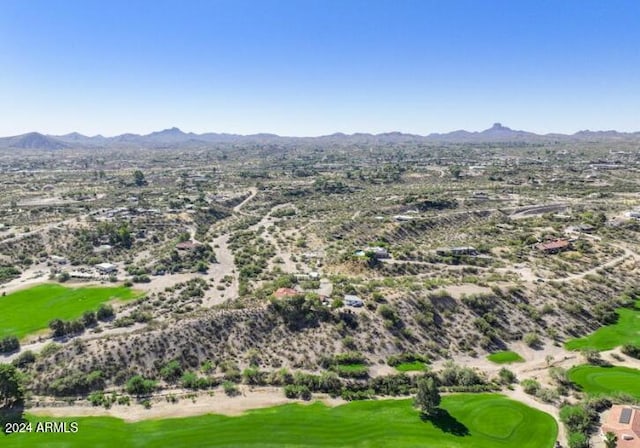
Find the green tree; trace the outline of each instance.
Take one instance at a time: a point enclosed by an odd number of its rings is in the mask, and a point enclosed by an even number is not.
[[[373,251],[366,251],[365,254],[365,259],[368,267],[370,268],[374,268],[380,264],[379,260],[376,255],[377,254]]]
[[[260,384],[263,380],[263,376],[261,371],[256,367],[249,367],[244,370],[242,374],[243,380],[246,384],[255,385]]]
[[[0,340],[0,353],[8,353],[19,350],[20,346],[19,341],[17,337],[12,335],[8,335]]]
[[[449,166],[449,171],[452,176],[452,177],[456,178],[456,179],[460,177],[462,172],[462,168],[461,167],[456,165],[451,165],[453,166]]]
[[[606,448],[616,448],[618,439],[615,433],[614,433],[610,431],[604,434],[604,441]]]
[[[97,319],[102,321],[107,320],[113,317],[114,315],[113,307],[111,305],[101,304],[96,314]]]
[[[590,446],[588,437],[584,434],[580,432],[573,432],[569,434],[568,441],[569,448],[587,448]]]
[[[191,389],[197,389],[199,384],[198,380],[198,376],[193,372],[187,371],[189,372],[184,372],[180,380],[183,387]]]
[[[127,249],[131,247],[132,243],[131,231],[129,229],[127,223],[118,228],[117,233],[117,240],[123,247]]]
[[[428,416],[432,415],[436,412],[441,401],[440,393],[433,378],[430,377],[426,378],[422,378],[417,381],[417,393],[414,401],[414,405],[419,408],[422,414]]]
[[[97,321],[96,318],[96,313],[92,311],[87,311],[83,313],[82,320],[84,326],[86,327],[90,327],[96,325]]]
[[[208,265],[204,261],[200,261],[196,264],[196,268],[197,272],[204,274],[206,274],[208,270]]]
[[[21,401],[23,397],[23,392],[21,383],[19,373],[15,366],[8,364],[0,364],[0,401],[1,407],[9,407],[15,403]]]
[[[135,375],[127,381],[126,386],[126,390],[128,393],[137,395],[137,396],[150,394],[155,389],[156,385],[154,381],[147,379],[139,375]]]
[[[502,368],[501,368],[498,374],[501,383],[507,385],[517,382],[517,379],[515,374],[510,370],[504,367]]]
[[[160,374],[162,378],[166,381],[170,382],[174,382],[178,380],[183,373],[183,370],[180,364],[177,360],[173,360],[168,363],[160,370]]]
[[[146,185],[146,182],[144,174],[140,170],[136,170],[133,175],[134,179],[134,182],[136,186],[141,186]]]
[[[591,418],[587,411],[581,405],[565,405],[560,410],[560,419],[568,428],[572,432],[578,432],[582,433],[588,431],[591,425]]]
[[[521,382],[521,384],[524,392],[528,394],[533,395],[537,394],[541,387],[540,383],[537,381],[533,379],[526,379]]]
[[[53,332],[53,336],[56,337],[60,337],[65,335],[66,334],[65,323],[60,319],[55,319],[51,321],[50,320],[49,327]]]

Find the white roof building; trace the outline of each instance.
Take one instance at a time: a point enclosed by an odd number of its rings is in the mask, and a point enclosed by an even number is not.
[[[65,264],[67,263],[67,259],[64,257],[56,255],[53,255],[50,257],[51,261],[52,261],[58,264]]]
[[[96,268],[99,272],[104,273],[109,273],[116,272],[118,267],[114,264],[110,263],[101,263],[94,266],[96,267]]]
[[[364,304],[363,300],[358,297],[359,296],[351,295],[345,295],[344,297],[344,301],[345,305],[353,307],[362,307]]]

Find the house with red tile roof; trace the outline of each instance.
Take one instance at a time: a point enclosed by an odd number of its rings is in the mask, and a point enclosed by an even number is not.
[[[184,242],[180,242],[175,245],[176,249],[185,251],[194,249],[196,248],[198,244],[192,241],[182,241]]]
[[[547,253],[556,253],[569,248],[571,244],[569,240],[563,239],[557,239],[557,240],[541,243],[536,246],[538,250]]]
[[[601,427],[601,435],[604,436],[608,432],[613,432],[617,437],[617,448],[640,448],[640,408],[624,405],[614,405],[608,412],[605,417],[605,421]]]
[[[289,297],[297,296],[301,293],[296,290],[291,288],[286,288],[282,287],[284,288],[278,288],[273,294],[276,298]]]

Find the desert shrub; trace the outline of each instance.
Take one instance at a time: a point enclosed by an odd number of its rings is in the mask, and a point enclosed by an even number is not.
[[[52,342],[50,343],[45,345],[40,352],[40,357],[45,358],[55,353],[61,349],[62,347],[61,345],[57,343]]]
[[[555,390],[547,388],[540,388],[535,395],[538,398],[544,402],[548,403],[552,403],[556,401],[559,397],[558,393]]]
[[[412,393],[412,390],[415,386],[415,377],[403,373],[395,375],[381,376],[373,378],[370,382],[370,385],[376,394],[389,396],[408,395]]]
[[[266,384],[266,372],[262,372],[256,367],[250,367],[245,369],[242,373],[243,382],[250,385],[262,385]]]
[[[303,296],[297,296],[288,298],[276,299],[272,299],[270,303],[270,310],[281,316],[289,328],[294,331],[309,327],[317,326],[322,321],[327,321],[331,319],[332,315],[330,310],[323,306],[319,300],[308,299]]]
[[[466,387],[486,384],[485,379],[480,376],[473,368],[459,366],[450,361],[445,363],[443,370],[438,373],[438,378],[441,385],[446,386],[462,386]]]
[[[171,361],[161,368],[160,373],[161,378],[168,382],[175,382],[179,379],[183,372],[182,368],[180,364],[177,360]]]
[[[51,382],[47,387],[47,391],[53,395],[58,396],[64,396],[84,394],[89,392],[103,389],[105,385],[103,371],[96,370],[86,374],[79,372],[74,372],[58,378]]]
[[[387,360],[387,365],[394,367],[404,363],[419,362],[428,363],[429,361],[428,356],[415,353],[403,353],[399,355],[394,355],[390,356]]]
[[[240,393],[236,384],[230,381],[224,381],[222,384],[223,389],[226,395],[230,396],[231,397],[238,395]]]
[[[589,364],[596,365],[601,365],[603,362],[600,352],[594,349],[586,348],[582,350],[581,349],[581,353],[585,358],[585,359]]]
[[[534,348],[540,345],[541,341],[539,336],[535,333],[526,333],[523,338],[523,341],[530,347]]]
[[[536,395],[540,389],[540,384],[538,381],[531,379],[526,379],[521,381],[521,385],[523,389],[524,392],[531,395]]]
[[[236,383],[240,381],[242,376],[239,366],[235,362],[231,361],[225,361],[220,364],[220,367],[223,372],[224,379],[227,381],[236,382]]]
[[[92,392],[88,397],[88,401],[94,406],[101,406],[105,404],[106,400],[107,400],[103,391]]]
[[[624,344],[621,349],[622,353],[623,353],[631,357],[638,359],[640,359],[640,345],[628,344]]]
[[[517,382],[517,378],[514,372],[504,367],[498,372],[498,376],[501,383],[506,385],[511,384]]]
[[[550,367],[549,370],[549,374],[552,379],[559,384],[564,386],[568,386],[571,382],[568,377],[566,369],[559,367]]]
[[[461,302],[477,314],[482,315],[486,314],[494,308],[496,303],[496,298],[491,295],[481,294],[473,294],[469,295],[463,295],[461,298]]]
[[[8,353],[13,352],[19,350],[20,346],[19,341],[17,337],[12,335],[8,335],[0,339],[0,353]]]
[[[128,380],[126,384],[125,389],[128,393],[138,396],[147,395],[154,391],[157,386],[156,382],[150,379],[147,379],[140,375],[135,375]]]
[[[19,368],[23,368],[30,364],[34,363],[36,360],[36,356],[31,350],[27,350],[23,352],[11,362],[13,365]]]
[[[201,389],[205,389],[211,386],[211,381],[207,378],[203,377],[199,377],[196,373],[192,372],[184,372],[180,380],[182,387],[195,390]]]
[[[300,398],[304,400],[310,400],[312,396],[310,389],[306,386],[302,385],[287,385],[284,389],[284,393],[287,398],[293,399]]]

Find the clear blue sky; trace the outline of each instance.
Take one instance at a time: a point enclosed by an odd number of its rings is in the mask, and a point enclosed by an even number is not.
[[[148,1],[126,0],[0,0],[0,136],[35,130],[55,134],[77,131],[88,134],[144,133],[173,126],[196,132],[208,131],[241,133],[272,132],[284,135],[316,135],[334,133],[403,131],[424,134],[458,129],[481,130],[498,121],[513,128],[544,132],[574,132],[581,129],[640,130],[640,0],[374,0]]]

